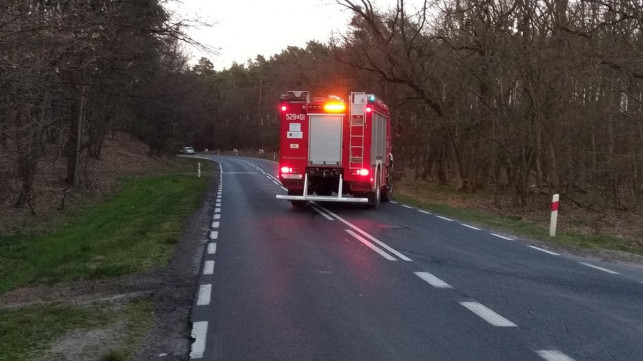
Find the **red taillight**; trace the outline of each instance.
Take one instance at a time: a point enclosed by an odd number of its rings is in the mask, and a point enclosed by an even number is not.
[[[369,171],[368,169],[359,169],[357,172],[358,175],[363,176],[368,176],[370,172]]]
[[[280,108],[281,111],[284,112],[287,110],[287,106],[286,105],[282,105]]]
[[[298,170],[287,166],[282,166],[280,169],[280,177],[284,179],[293,179],[298,180],[303,179],[303,175],[295,172],[298,172]]]
[[[365,113],[369,113],[372,112],[372,108],[370,107],[366,107],[365,111],[367,112]]]

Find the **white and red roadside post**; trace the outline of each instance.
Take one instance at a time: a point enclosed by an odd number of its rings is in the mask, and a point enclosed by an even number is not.
[[[556,234],[557,220],[559,205],[559,194],[554,194],[552,198],[551,208],[550,227],[550,237],[555,237]]]

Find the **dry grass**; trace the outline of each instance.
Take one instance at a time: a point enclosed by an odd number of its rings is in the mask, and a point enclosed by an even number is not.
[[[475,193],[459,192],[448,186],[440,186],[427,182],[404,179],[397,183],[398,194],[403,194],[422,203],[471,210],[488,216],[514,220],[533,225],[546,233],[549,227],[551,197],[538,193],[531,194],[526,207],[511,207],[509,197],[501,198],[501,208],[494,207],[492,193],[483,191]],[[643,249],[643,229],[642,214],[612,209],[605,209],[598,211],[580,207],[562,198],[560,205],[558,220],[558,232],[580,236],[616,238],[627,249]]]

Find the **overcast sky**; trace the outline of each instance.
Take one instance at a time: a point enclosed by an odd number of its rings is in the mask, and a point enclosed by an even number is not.
[[[234,61],[243,64],[261,54],[267,59],[285,49],[288,45],[305,47],[307,41],[316,40],[324,43],[328,41],[332,31],[345,32],[351,14],[334,0],[180,0],[180,5],[175,1],[168,6],[181,17],[191,19],[198,17],[204,21],[211,23],[212,27],[203,27],[189,30],[189,34],[196,40],[215,49],[219,54],[210,55],[203,53],[196,49],[187,49],[194,57],[193,63],[202,56],[209,57],[217,71],[230,67]],[[373,0],[374,5],[385,9],[395,4],[395,0]]]

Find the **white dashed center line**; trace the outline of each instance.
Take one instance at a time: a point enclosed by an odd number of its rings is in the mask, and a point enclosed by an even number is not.
[[[430,273],[426,272],[414,272],[416,275],[434,287],[439,288],[453,288],[452,286],[438,278]]]
[[[477,302],[460,302],[460,304],[471,311],[492,325],[498,327],[517,327],[517,325],[483,305]]]
[[[540,351],[536,351],[539,356],[544,359],[548,361],[574,361],[574,359],[573,359],[559,351],[555,350],[538,350]]]

